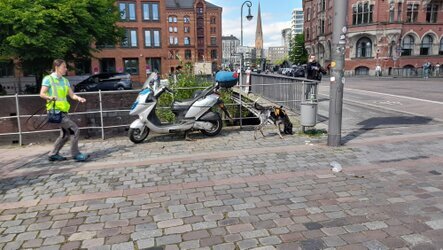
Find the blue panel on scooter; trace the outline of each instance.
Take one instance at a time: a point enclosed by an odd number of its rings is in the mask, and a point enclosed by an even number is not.
[[[238,76],[237,72],[223,71],[218,71],[215,77],[215,81],[219,83],[219,86],[224,88],[228,88],[232,87],[236,85],[238,80]]]
[[[132,110],[137,106],[139,102],[137,101],[136,101],[132,104],[131,109]]]
[[[149,94],[148,93],[152,90],[148,89],[145,89],[141,91],[140,90],[139,95]]]

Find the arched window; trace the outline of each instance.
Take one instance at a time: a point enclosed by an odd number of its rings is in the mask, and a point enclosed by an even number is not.
[[[216,24],[216,17],[215,16],[211,16],[210,20],[210,24]]]
[[[431,55],[432,53],[432,46],[433,40],[431,36],[430,35],[426,35],[425,37],[424,35],[420,48],[420,55]]]
[[[364,66],[360,66],[356,68],[355,71],[355,75],[369,75],[369,68]]]
[[[406,35],[408,36],[405,36],[402,42],[402,54],[403,56],[407,56],[412,55],[413,50],[414,46],[414,38],[410,35]]]
[[[189,16],[185,16],[183,20],[184,20],[184,23],[190,23],[190,17]]]
[[[357,50],[356,57],[372,57],[372,43],[370,39],[366,37],[362,37],[364,38],[359,39],[357,43]]]
[[[168,22],[171,23],[177,23],[177,16],[169,16],[168,18]]]
[[[185,37],[184,40],[184,45],[190,45],[191,41],[190,37]]]

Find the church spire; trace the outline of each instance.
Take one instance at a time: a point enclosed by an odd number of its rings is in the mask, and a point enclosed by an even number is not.
[[[262,27],[261,12],[260,7],[260,3],[259,1],[258,9],[257,22],[256,31],[255,46],[257,53],[257,57],[261,58],[262,57],[263,47],[263,36]]]

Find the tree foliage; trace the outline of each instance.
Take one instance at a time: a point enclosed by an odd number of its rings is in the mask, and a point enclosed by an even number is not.
[[[292,63],[297,64],[303,64],[307,63],[308,55],[306,48],[305,50],[304,39],[304,34],[296,34],[292,39],[290,45],[289,55],[289,59]]]
[[[115,24],[119,19],[120,14],[114,0],[0,0],[0,54],[16,60],[25,69],[37,75],[51,68],[52,61],[56,58],[62,58],[70,62],[76,59],[89,58],[95,49],[90,46],[94,43],[101,44],[114,44],[122,38],[124,32]]]

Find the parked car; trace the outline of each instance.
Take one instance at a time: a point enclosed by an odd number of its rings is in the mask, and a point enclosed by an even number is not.
[[[101,90],[103,91],[108,90],[125,90],[132,89],[132,83],[131,79],[130,74],[126,73],[102,73],[96,74],[91,76],[75,85],[74,90],[76,92],[96,91]]]
[[[293,65],[292,67],[291,76],[296,77],[305,77],[306,67],[306,65]]]

